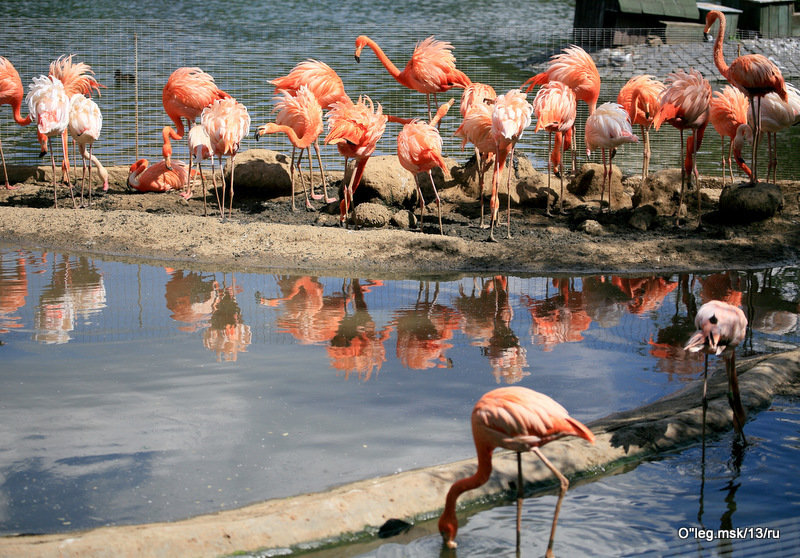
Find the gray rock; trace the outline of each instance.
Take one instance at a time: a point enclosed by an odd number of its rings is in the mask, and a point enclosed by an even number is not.
[[[389,222],[392,217],[391,211],[383,205],[376,203],[366,202],[356,206],[353,211],[353,218],[356,225],[360,227],[377,228],[385,227]]]
[[[729,223],[744,224],[760,221],[773,217],[777,211],[783,207],[784,200],[782,192],[777,185],[768,183],[760,183],[755,185],[741,185],[725,189],[720,196],[719,205],[720,214],[723,220]]]
[[[291,182],[289,172],[290,157],[282,153],[266,149],[250,149],[237,154],[235,158],[234,185],[236,191],[255,190],[266,199],[284,196],[291,194]],[[230,162],[226,161],[226,181],[230,181]],[[298,181],[297,190],[302,192],[302,187]]]
[[[653,221],[657,215],[657,212],[654,206],[648,204],[635,208],[628,222],[628,225],[640,231],[647,231],[652,225]]]

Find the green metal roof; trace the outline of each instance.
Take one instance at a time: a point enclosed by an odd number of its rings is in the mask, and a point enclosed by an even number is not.
[[[620,11],[626,13],[640,13],[652,15],[660,15],[679,18],[694,19],[699,19],[699,12],[697,8],[696,0],[619,0]]]

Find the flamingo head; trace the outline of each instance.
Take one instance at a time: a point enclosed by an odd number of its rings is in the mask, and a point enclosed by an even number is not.
[[[457,533],[458,525],[454,511],[452,514],[448,513],[443,513],[439,520],[438,525],[440,533],[447,548],[452,549],[458,548],[455,539]]]
[[[138,176],[148,167],[149,163],[147,159],[140,159],[131,165],[127,182],[128,187],[135,190],[138,182]]]
[[[367,44],[368,39],[365,35],[361,35],[356,38],[355,44],[355,48],[354,57],[356,62],[360,62],[360,56],[363,49]]]

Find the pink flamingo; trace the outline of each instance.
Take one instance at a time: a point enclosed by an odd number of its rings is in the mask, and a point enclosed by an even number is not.
[[[731,182],[734,180],[731,161],[734,139],[739,126],[747,123],[747,116],[748,104],[747,97],[738,89],[727,84],[722,90],[714,92],[711,100],[709,117],[712,125],[721,136],[722,146],[722,175],[723,189],[725,185],[725,177],[726,163],[729,170]],[[724,152],[725,137],[729,138],[729,145],[727,161]]]
[[[213,152],[219,158],[222,181],[222,217],[224,217],[226,187],[222,159],[224,155],[228,155],[230,159],[231,174],[230,179],[230,198],[228,212],[228,216],[231,217],[234,192],[234,180],[235,156],[239,149],[240,143],[248,133],[251,121],[246,107],[231,97],[227,97],[215,101],[201,112],[201,123],[209,137],[210,144]],[[212,157],[212,173],[214,172]]]
[[[585,126],[585,141],[587,156],[594,150],[601,150],[603,163],[603,179],[601,191],[600,206],[601,212],[604,194],[607,183],[609,192],[608,201],[609,212],[611,210],[613,165],[612,161],[617,147],[625,143],[632,143],[640,141],[633,132],[627,111],[620,105],[616,103],[605,103],[596,109],[594,113],[588,117]],[[606,161],[606,150],[609,150],[608,165]]]
[[[552,150],[553,133],[560,133],[561,144],[558,151],[563,153],[565,135],[573,127],[576,116],[576,97],[571,88],[562,82],[550,81],[540,88],[532,104],[537,120],[534,132],[544,129],[548,132],[549,142],[548,151]],[[563,214],[564,180],[564,173],[559,173],[561,184],[559,203],[559,211]],[[550,186],[552,163],[548,167],[548,200],[545,213],[550,217]]]
[[[131,165],[127,182],[129,187],[140,192],[163,192],[171,190],[182,190],[188,182],[190,172],[182,161],[176,161],[168,168],[166,162],[162,160],[150,166],[147,159],[140,159]],[[191,194],[187,192],[179,192],[182,198],[187,199]]]
[[[468,141],[473,143],[478,156],[477,160],[478,180],[478,195],[480,202],[480,228],[486,228],[484,221],[484,179],[486,171],[494,164],[497,148],[497,144],[492,135],[492,116],[493,108],[488,104],[483,102],[472,105],[467,111],[459,128],[455,131],[455,135],[462,138],[462,150]]]
[[[539,447],[564,436],[577,436],[594,444],[594,434],[583,424],[570,416],[562,406],[548,396],[524,387],[515,386],[495,389],[482,396],[474,407],[471,416],[472,431],[478,460],[478,469],[474,475],[456,481],[448,492],[443,513],[438,522],[438,527],[448,548],[457,548],[456,537],[458,526],[455,508],[457,499],[463,492],[477,488],[489,480],[492,470],[492,454],[495,448],[499,447],[517,452],[518,474],[517,545],[519,549],[523,483],[521,467],[521,452],[534,452],[560,481],[560,490],[553,519],[546,556],[552,556],[555,532],[561,504],[570,482],[542,453]]]
[[[188,141],[190,158],[189,171],[191,173],[196,160],[198,170],[197,172],[200,176],[203,193],[204,216],[208,216],[206,196],[206,186],[201,166],[201,162],[207,159],[211,159],[213,164],[214,151],[213,151],[208,134],[202,126],[193,126],[187,135]],[[212,182],[220,213],[222,213],[220,201],[215,177],[215,173],[212,172]],[[192,174],[188,189],[188,197],[192,195],[194,180],[194,176]]]
[[[491,134],[497,146],[496,156],[492,181],[492,191],[490,203],[490,240],[495,241],[493,232],[499,210],[498,189],[498,183],[509,156],[513,162],[514,147],[526,128],[530,125],[533,107],[526,99],[526,95],[518,89],[512,89],[505,94],[496,97],[492,113],[492,123]],[[508,212],[507,221],[508,229],[507,238],[511,238],[510,221],[510,206],[511,202],[510,183],[510,170],[507,177]]]
[[[632,78],[623,86],[618,94],[617,101],[627,111],[632,125],[639,125],[642,134],[643,144],[643,155],[642,180],[646,179],[649,173],[649,163],[651,155],[649,131],[660,109],[660,96],[664,88],[664,84],[651,75],[644,74]]]
[[[405,125],[398,135],[397,142],[397,153],[400,164],[414,176],[420,205],[420,230],[423,230],[424,209],[425,205],[419,181],[419,173],[427,173],[429,177],[435,195],[438,212],[440,234],[443,234],[441,203],[432,175],[431,170],[435,167],[441,168],[446,178],[450,178],[450,173],[442,154],[442,139],[437,128],[439,121],[443,118],[454,103],[453,98],[438,109],[436,114],[430,123],[415,120]]]
[[[93,144],[99,138],[102,127],[102,114],[97,104],[91,99],[80,93],[74,93],[70,99],[70,107],[68,129],[70,135],[79,147],[83,164],[83,172],[81,186],[81,204],[83,204],[84,187],[87,181],[86,173],[87,161],[88,161],[89,206],[91,206],[92,191],[91,178],[92,162],[96,166],[103,183],[102,189],[105,193],[109,189],[108,178],[108,172],[93,153]]]
[[[27,126],[32,120],[30,114],[24,119],[21,114],[21,108],[24,91],[20,76],[11,62],[0,55],[0,105],[8,104],[11,107],[14,121],[21,126]],[[2,142],[0,139],[0,156],[4,170],[5,184],[5,189],[15,189],[10,184],[8,177],[4,155],[2,148]]]
[[[430,96],[433,94],[434,104],[437,104],[436,94],[449,91],[453,87],[464,88],[472,83],[469,77],[455,67],[455,58],[452,53],[452,43],[437,40],[432,36],[427,38],[416,45],[411,58],[402,72],[396,67],[377,44],[370,38],[364,35],[356,37],[354,57],[360,63],[360,55],[365,46],[371,48],[387,70],[397,82],[426,95],[428,110],[428,120],[432,119]]]
[[[292,197],[292,211],[296,211],[295,196],[295,184],[294,173],[296,164],[305,196],[306,209],[313,210],[306,187],[301,166],[303,151],[308,150],[309,155],[310,179],[313,198],[313,168],[311,168],[310,145],[316,144],[319,136],[323,130],[322,109],[317,98],[307,86],[303,85],[294,94],[287,91],[282,91],[282,96],[276,97],[277,104],[274,110],[279,111],[274,122],[266,124],[256,129],[256,139],[266,134],[279,133],[285,133],[293,146],[290,167],[290,174]],[[295,158],[296,149],[300,150],[299,156]],[[326,182],[323,174],[322,181]]]

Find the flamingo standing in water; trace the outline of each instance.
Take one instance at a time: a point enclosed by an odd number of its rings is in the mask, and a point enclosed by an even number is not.
[[[423,230],[423,221],[425,204],[419,181],[419,174],[424,172],[428,174],[434,193],[438,210],[440,234],[443,234],[441,202],[433,180],[431,170],[435,167],[441,168],[446,178],[450,178],[450,173],[442,154],[443,142],[437,128],[439,121],[443,118],[454,103],[453,98],[438,109],[436,114],[430,123],[415,120],[405,125],[398,135],[397,142],[397,154],[401,166],[413,174],[415,180],[420,206],[420,230]]]
[[[727,164],[730,173],[731,185],[734,180],[731,161],[734,141],[738,127],[747,123],[747,116],[748,104],[747,97],[738,89],[727,84],[721,91],[714,92],[711,100],[709,117],[712,125],[721,136],[722,146],[721,152],[722,164],[722,180],[724,189],[726,179],[725,172]],[[724,145],[726,137],[730,139],[727,160],[725,156]]]
[[[494,169],[492,180],[492,191],[490,203],[490,240],[495,241],[493,233],[499,210],[498,187],[499,180],[508,158],[513,159],[515,145],[531,122],[533,107],[526,99],[526,94],[517,89],[512,89],[505,94],[498,96],[495,101],[492,113],[492,123],[491,134],[497,146]],[[511,238],[510,217],[511,194],[510,189],[510,178],[511,170],[507,177],[507,223],[508,227],[507,238]]]
[[[665,120],[680,131],[681,153],[681,188],[676,219],[677,224],[683,199],[687,173],[689,184],[693,174],[697,182],[698,210],[698,225],[701,220],[701,200],[699,192],[699,178],[696,167],[696,153],[700,146],[709,120],[712,91],[710,84],[697,69],[691,69],[687,74],[683,69],[670,73],[660,99],[661,108],[653,123],[657,131]],[[686,144],[686,158],[684,161],[683,142],[683,132],[686,128],[693,131]]]
[[[190,155],[189,172],[191,173],[196,160],[198,170],[197,172],[200,176],[203,193],[204,216],[208,216],[206,196],[206,186],[201,166],[201,162],[207,159],[211,159],[213,164],[214,153],[210,141],[208,134],[202,126],[193,126],[187,135]],[[212,182],[220,213],[222,213],[221,204],[216,184],[215,173],[212,172]],[[188,188],[188,195],[191,196],[193,190],[194,178],[192,174]]]
[[[215,101],[201,112],[201,123],[209,137],[210,144],[213,152],[219,159],[222,178],[222,216],[224,220],[226,186],[222,159],[224,155],[228,155],[230,159],[231,174],[230,179],[230,198],[228,212],[228,216],[231,217],[234,192],[234,180],[235,156],[239,149],[240,143],[249,131],[251,120],[246,107],[231,97],[227,97]]]
[[[353,202],[353,195],[359,184],[368,160],[374,151],[378,142],[384,131],[389,117],[383,114],[382,106],[378,104],[376,110],[369,96],[359,97],[357,104],[347,99],[335,102],[327,116],[328,120],[328,133],[325,139],[325,144],[335,144],[340,153],[347,159],[352,158],[356,159],[356,165],[349,182],[343,180],[344,188],[343,198],[340,203],[340,221],[343,225]]]
[[[411,58],[402,72],[396,67],[377,44],[370,38],[364,35],[356,37],[354,57],[360,63],[360,55],[365,46],[371,48],[387,70],[397,82],[426,95],[428,110],[428,120],[432,119],[430,96],[433,94],[434,104],[437,104],[436,94],[449,91],[453,87],[466,88],[471,82],[469,77],[455,67],[455,58],[452,53],[452,43],[437,40],[432,36],[427,38],[416,45]]]
[[[285,76],[269,81],[274,85],[276,94],[283,90],[296,95],[301,86],[306,86],[316,98],[322,110],[329,110],[334,103],[340,100],[350,100],[344,89],[343,81],[332,68],[323,62],[309,59],[298,64]],[[336,198],[329,198],[327,192],[327,184],[321,159],[318,138],[313,143],[321,170],[325,203],[332,203]],[[312,183],[311,190],[311,197],[316,200],[323,199],[323,195],[315,195]]]
[[[230,98],[230,95],[217,87],[212,76],[197,67],[182,67],[175,70],[170,76],[162,91],[162,103],[167,114],[177,127],[175,131],[169,126],[164,126],[162,130],[163,145],[162,154],[168,168],[171,164],[172,148],[170,140],[182,139],[185,133],[184,118],[187,122],[190,129],[203,110],[217,100]]]
[[[275,109],[278,113],[274,123],[267,123],[256,130],[256,139],[264,135],[275,133],[285,133],[293,146],[290,167],[290,174],[292,198],[292,211],[296,211],[295,194],[295,161],[305,196],[305,205],[308,210],[314,209],[309,199],[301,166],[303,152],[308,149],[309,157],[309,164],[311,168],[310,145],[316,144],[319,136],[323,130],[322,109],[317,98],[307,86],[303,85],[294,93],[283,90],[281,96],[274,98],[277,102]],[[310,172],[311,189],[313,198],[313,168]],[[295,159],[295,153],[299,149],[299,156]],[[326,182],[323,174],[322,181]]]
[[[182,161],[175,161],[169,168],[162,159],[150,167],[148,159],[140,159],[131,165],[127,182],[129,187],[140,192],[163,192],[171,190],[183,190],[188,182],[189,171]],[[185,199],[189,199],[190,192],[186,191],[178,193]]]
[[[585,126],[585,143],[588,156],[592,150],[601,150],[603,163],[603,179],[601,191],[600,206],[600,211],[607,183],[609,192],[608,201],[609,211],[611,210],[613,166],[611,162],[617,147],[625,143],[638,142],[638,137],[633,134],[628,114],[622,106],[616,103],[604,103],[591,115],[587,119]],[[609,150],[608,166],[606,162],[606,150]]]
[[[716,10],[712,10],[707,14],[704,32],[708,33],[715,21],[719,23],[713,50],[713,55],[715,64],[722,75],[730,83],[739,89],[747,96],[754,118],[752,123],[754,140],[752,158],[752,169],[751,186],[758,182],[757,164],[757,151],[761,125],[761,98],[771,92],[776,92],[783,101],[787,101],[787,92],[783,77],[777,66],[762,54],[749,54],[740,56],[733,60],[729,67],[724,59],[723,45],[726,23],[724,14]]]
[[[642,134],[643,146],[642,180],[646,179],[649,173],[649,163],[651,155],[649,131],[660,109],[660,103],[659,98],[665,87],[663,83],[651,75],[644,74],[632,78],[623,86],[618,94],[617,101],[627,111],[632,125],[639,125]]]
[[[21,114],[21,107],[24,94],[23,85],[20,77],[17,71],[11,62],[0,55],[0,105],[8,104],[11,107],[14,121],[21,126],[26,126],[31,123],[31,115],[23,118]],[[5,189],[15,189],[10,184],[8,177],[4,155],[2,147],[2,142],[0,139],[0,158],[2,162],[5,180]]]
[[[566,84],[556,81],[550,81],[542,86],[538,92],[532,104],[537,120],[534,132],[544,129],[548,132],[549,139],[548,152],[552,149],[553,134],[558,132],[561,144],[558,149],[558,153],[563,153],[566,133],[573,127],[576,116],[576,100],[574,92]],[[550,217],[550,183],[553,157],[550,156],[548,170],[548,199],[545,213]],[[564,181],[564,172],[560,174],[561,185],[559,201],[559,211],[563,213]]]
[[[497,148],[497,144],[492,135],[492,117],[493,107],[483,102],[474,105],[467,111],[459,128],[455,131],[455,135],[462,138],[462,150],[468,141],[473,143],[478,154],[477,162],[478,178],[478,195],[480,202],[480,220],[479,227],[484,228],[488,227],[484,223],[484,179],[486,171],[494,164]]]
[[[570,416],[562,406],[548,396],[524,387],[515,386],[495,389],[482,396],[474,407],[471,416],[472,431],[478,459],[478,468],[476,474],[455,482],[448,492],[444,510],[438,522],[438,527],[448,548],[455,548],[458,525],[455,509],[457,499],[463,492],[477,488],[489,480],[492,470],[492,454],[495,448],[500,447],[517,452],[518,474],[517,545],[519,549],[523,483],[521,467],[521,452],[534,452],[560,481],[560,491],[555,510],[546,555],[552,557],[555,532],[561,503],[569,485],[568,479],[542,454],[539,447],[556,439],[567,436],[577,436],[594,444],[594,434],[583,424]]]
[[[70,99],[70,109],[68,129],[70,135],[79,147],[83,164],[83,172],[81,184],[81,202],[83,206],[84,188],[87,181],[86,170],[88,160],[89,207],[92,202],[92,192],[91,175],[92,163],[96,166],[103,183],[102,189],[105,193],[109,189],[108,178],[108,172],[93,153],[93,144],[99,138],[102,127],[102,114],[97,104],[90,98],[76,92]]]
[[[36,122],[39,136],[47,138],[60,136],[68,129],[70,108],[70,101],[64,89],[62,82],[53,76],[40,76],[34,78],[27,95],[26,100],[31,118]],[[54,156],[51,150],[51,160],[53,176],[54,206],[58,207],[57,198],[56,173]],[[77,208],[71,183],[69,185],[74,208]],[[65,160],[67,156],[66,141],[63,145]]]
[[[746,413],[741,400],[735,363],[735,348],[744,340],[748,323],[745,314],[739,307],[717,300],[712,300],[699,307],[695,319],[696,331],[687,342],[684,349],[693,352],[704,351],[705,357],[703,395],[703,408],[704,418],[707,405],[707,397],[706,388],[708,361],[708,354],[721,355],[725,361],[728,384],[728,398],[733,414],[734,427],[744,440],[743,426],[746,420]]]

